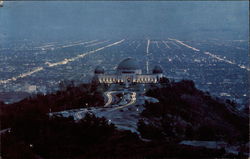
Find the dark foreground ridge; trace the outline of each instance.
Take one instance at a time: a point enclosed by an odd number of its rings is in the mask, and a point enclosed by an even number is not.
[[[0,104],[1,129],[12,128],[5,133],[1,133],[1,157],[13,159],[18,158],[32,159],[37,158],[68,158],[72,159],[89,158],[161,158],[176,157],[180,158],[223,157],[247,157],[248,153],[248,116],[246,113],[237,111],[235,103],[229,100],[223,101],[197,89],[192,81],[186,80],[178,82],[170,82],[165,78],[160,85],[152,87],[145,95],[157,98],[161,102],[157,103],[145,103],[145,108],[138,123],[138,130],[141,136],[131,132],[118,130],[115,125],[104,118],[99,118],[91,114],[87,114],[84,118],[76,122],[72,117],[67,118],[55,116],[47,116],[49,112],[92,106],[100,106],[105,103],[101,93],[108,89],[106,85],[87,84],[76,86],[72,83],[53,94],[43,95],[38,95],[13,104],[7,105],[3,103]],[[238,147],[238,154],[231,153],[223,148],[212,149],[212,148],[197,147],[180,144],[181,141],[213,141],[224,142],[230,145]]]
[[[247,115],[236,110],[236,103],[229,100],[224,102],[217,98],[211,97],[208,92],[203,92],[195,88],[193,81],[183,80],[180,82],[169,84],[162,88],[151,89],[147,93],[147,95],[159,99],[160,103],[146,103],[145,106],[146,109],[142,112],[142,116],[146,117],[145,122],[150,124],[145,124],[142,119],[139,123],[139,128],[144,130],[143,132],[145,137],[156,139],[160,139],[164,138],[168,140],[198,140],[209,141],[213,140],[226,141],[231,143],[239,141],[248,141],[248,120]],[[154,128],[155,133],[151,133],[147,134],[147,130],[148,126]]]

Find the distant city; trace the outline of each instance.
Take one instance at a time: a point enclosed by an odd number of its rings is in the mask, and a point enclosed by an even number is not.
[[[171,37],[164,39],[149,39],[135,40],[131,39],[103,40],[97,39],[83,40],[42,42],[25,40],[13,42],[0,48],[0,100],[10,103],[20,100],[32,94],[39,93],[44,94],[58,90],[60,81],[74,81],[76,84],[89,82],[94,74],[95,68],[100,65],[107,71],[113,71],[120,61],[128,57],[136,58],[143,72],[147,72],[147,68],[153,69],[154,65],[161,65],[164,71],[164,75],[173,80],[189,79],[194,81],[197,87],[204,91],[208,91],[212,95],[218,96],[224,99],[234,100],[242,106],[247,105],[248,101],[248,74],[250,70],[248,60],[248,53],[249,49],[247,40],[223,40],[213,39],[198,41],[185,41]]]

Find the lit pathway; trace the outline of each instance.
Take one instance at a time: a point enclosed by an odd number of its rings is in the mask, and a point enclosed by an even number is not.
[[[172,40],[182,45],[195,51],[200,51],[200,50],[193,47],[182,42],[182,41],[175,39],[167,38],[170,40]]]
[[[206,51],[202,53],[204,53],[204,54],[209,56],[219,61],[222,61],[229,64],[236,65],[236,66],[241,68],[242,69],[246,69],[244,70],[250,71],[250,68],[244,65],[238,64],[225,58],[221,58],[221,57],[212,53]],[[186,44],[183,42],[179,40],[175,39],[167,38],[170,40],[172,40],[184,46],[197,52],[200,52],[200,50],[196,48]]]
[[[93,40],[91,41],[83,42],[70,44],[61,46],[62,47],[58,47],[55,49],[66,48],[76,46],[83,45],[95,42],[98,40]]]
[[[104,106],[105,107],[109,106],[109,104],[110,106],[113,100],[113,98],[111,94],[115,92],[116,91],[108,91],[110,92],[105,92],[104,94],[108,99],[108,100]]]
[[[121,101],[115,102],[112,106],[112,102],[111,101],[110,107],[93,107],[85,108],[70,110],[59,112],[54,112],[49,115],[61,115],[65,117],[73,116],[75,120],[79,120],[85,117],[86,113],[90,113],[93,114],[98,117],[103,117],[107,119],[109,123],[113,123],[118,129],[125,130],[129,130],[135,133],[140,134],[137,129],[137,125],[138,121],[141,117],[140,116],[141,113],[144,109],[143,104],[147,101],[153,102],[152,101],[151,97],[146,97],[139,95],[143,92],[138,92],[130,91],[125,93]],[[111,91],[105,93],[110,95],[112,99],[115,93],[120,93],[124,91]]]
[[[97,52],[105,49],[119,44],[123,42],[126,39],[123,39],[119,41],[113,43],[96,49],[91,51],[80,54],[75,57],[71,58],[67,58],[62,61],[56,62],[55,63],[45,62],[46,65],[48,65],[48,67],[54,67],[60,65],[64,65],[84,57],[87,55],[89,55],[93,54]],[[45,69],[43,68],[47,68],[45,67],[38,67],[28,72],[24,73],[23,73],[19,75],[18,76],[3,80],[0,80],[0,84],[4,84],[8,83],[12,81],[16,81],[18,79],[24,78],[32,75],[33,74],[41,71]]]
[[[53,67],[59,65],[64,65],[70,62],[72,62],[81,58],[86,57],[84,56],[89,55],[97,52],[112,46],[117,45],[123,42],[126,39],[121,40],[116,42],[102,47],[91,51],[80,54],[72,58],[67,58],[62,61],[61,61],[54,63],[46,62],[45,65],[46,63],[49,67]]]
[[[67,48],[75,46],[85,45],[86,44],[90,44],[97,41],[98,40],[90,40],[92,41],[88,41],[80,42],[82,41],[78,42],[80,41],[76,42],[73,42],[69,44],[62,45],[56,46],[55,45],[50,43],[42,46],[34,47],[37,49],[46,50],[59,49],[63,48]]]
[[[3,134],[4,134],[11,131],[11,128],[5,128],[7,129],[0,130],[0,135]]]
[[[110,40],[105,40],[107,41],[103,41],[91,44],[84,46],[86,47],[95,46],[101,44],[102,44],[109,41]]]
[[[108,110],[108,112],[120,109],[133,105],[136,103],[136,92],[130,92],[132,93],[131,97],[130,102],[126,104],[121,106],[115,107],[112,109]]]
[[[170,49],[170,48],[166,41],[162,41],[165,46]]]

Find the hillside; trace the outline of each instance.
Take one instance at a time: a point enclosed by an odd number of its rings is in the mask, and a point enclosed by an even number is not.
[[[159,99],[160,103],[145,103],[145,109],[141,114],[146,118],[144,122],[158,129],[160,133],[156,135],[148,136],[150,138],[165,138],[177,140],[223,140],[231,143],[233,142],[248,141],[248,115],[238,111],[234,102],[229,100],[223,101],[218,98],[210,96],[208,92],[203,92],[197,89],[192,81],[184,80],[178,82],[173,82],[166,85],[164,87],[152,89],[147,92],[147,95]],[[144,121],[139,121],[142,126]]]
[[[89,84],[77,86],[71,85],[62,89],[54,94],[40,95],[9,105],[1,104],[1,124],[2,128],[12,128],[9,132],[1,134],[1,154],[3,158],[23,158],[27,159],[32,158],[70,158],[74,159],[87,158],[140,158],[193,157],[246,157],[248,152],[248,115],[238,111],[235,108],[236,103],[228,100],[224,102],[219,99],[197,89],[192,81],[187,80],[183,80],[179,82],[171,82],[167,79],[163,79],[159,85],[151,85],[145,95],[159,99],[159,103],[151,103],[145,100],[144,108],[138,118],[139,122],[137,122],[139,135],[130,131],[118,129],[118,127],[105,118],[96,116],[88,113],[82,119],[75,121],[71,115],[68,118],[56,116],[48,116],[49,109],[57,111],[93,106],[99,106],[104,105],[104,100],[101,93],[106,90],[107,86],[98,86],[94,84]],[[213,141],[226,143],[226,147],[210,148],[180,144],[181,142],[188,143],[187,141]],[[120,114],[132,111],[134,106],[125,110],[119,111]],[[237,147],[236,153],[231,153],[231,146]],[[106,108],[107,111],[114,108]],[[111,111],[108,115],[112,115]]]

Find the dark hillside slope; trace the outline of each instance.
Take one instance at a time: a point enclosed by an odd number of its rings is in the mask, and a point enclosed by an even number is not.
[[[145,94],[159,99],[160,103],[145,103],[145,109],[140,116],[144,119],[138,122],[138,129],[141,135],[127,131],[122,131],[117,128],[105,118],[99,118],[88,113],[83,119],[76,121],[71,117],[67,118],[54,116],[47,116],[50,107],[53,111],[91,106],[103,106],[103,100],[102,93],[107,87],[93,84],[89,84],[77,86],[71,85],[53,94],[44,95],[40,95],[9,105],[0,102],[0,110],[1,124],[2,128],[11,128],[11,131],[1,134],[1,157],[9,159],[18,159],[23,158],[27,159],[40,158],[65,158],[70,159],[95,158],[164,158],[168,157],[183,158],[228,157],[243,157],[247,156],[244,152],[248,151],[247,146],[242,146],[238,154],[231,154],[222,149],[213,149],[201,147],[197,147],[179,144],[180,141],[185,140],[225,141],[230,145],[248,145],[248,116],[242,112],[238,112],[235,108],[235,103],[229,100],[224,102],[209,95],[197,89],[192,81],[184,80],[180,82],[169,82],[168,79],[163,79],[161,84],[155,85]]]
[[[159,99],[160,103],[147,103],[145,106],[146,109],[141,113],[146,118],[145,122],[151,123],[150,125],[160,130],[159,136],[171,139],[185,139],[208,140],[222,140],[230,142],[248,141],[248,115],[236,110],[234,102],[227,100],[226,102],[216,98],[212,97],[208,94],[197,89],[192,81],[187,80],[183,80],[180,82],[172,82],[160,88],[156,88],[148,91],[147,95]],[[142,120],[139,124],[143,124]]]
[[[104,100],[103,93],[102,89],[106,89],[106,85],[97,85],[93,83],[87,84],[83,84],[76,86],[73,82],[68,85],[63,84],[60,86],[60,90],[54,93],[49,94],[45,95],[41,94],[38,94],[32,97],[27,98],[19,102],[11,104],[5,104],[2,102],[0,102],[0,113],[1,125],[1,129],[11,127],[12,122],[14,117],[20,116],[20,114],[24,114],[29,111],[37,112],[38,113],[45,114],[51,111],[52,112],[67,110],[72,109],[76,109],[85,107],[98,106],[104,106]]]

